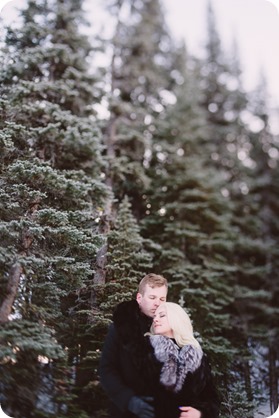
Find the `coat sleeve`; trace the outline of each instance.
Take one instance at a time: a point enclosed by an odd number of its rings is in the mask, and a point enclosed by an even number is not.
[[[133,390],[125,385],[122,378],[119,364],[120,362],[120,343],[114,326],[112,323],[108,331],[104,344],[101,356],[99,367],[100,382],[105,392],[112,402],[119,410],[123,412],[127,410],[129,401],[134,394]]]
[[[194,391],[198,391],[199,393],[197,397],[199,400],[194,407],[202,412],[202,418],[219,418],[220,400],[219,395],[214,382],[211,370],[210,364],[206,355],[204,354],[201,367],[197,376],[196,382],[194,384]]]

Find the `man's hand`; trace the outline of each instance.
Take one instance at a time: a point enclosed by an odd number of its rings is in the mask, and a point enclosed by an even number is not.
[[[133,396],[130,400],[128,406],[128,410],[136,415],[140,418],[154,418],[154,407],[149,404],[148,402],[152,402],[154,398],[150,397],[143,397]]]
[[[192,407],[182,406],[184,407],[179,407],[180,411],[180,418],[201,418],[201,414],[202,415],[200,411]]]

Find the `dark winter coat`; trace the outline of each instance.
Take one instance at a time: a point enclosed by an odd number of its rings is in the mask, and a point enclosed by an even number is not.
[[[189,345],[180,348],[176,345],[175,341],[167,337],[161,336],[150,336],[151,342],[154,349],[156,358],[161,361],[161,368],[159,382],[155,385],[153,394],[155,406],[155,414],[156,418],[178,418],[180,414],[179,406],[190,406],[198,410],[202,413],[202,418],[217,418],[219,414],[219,399],[213,382],[209,363],[207,357],[201,350]]]
[[[111,402],[110,413],[110,418],[135,418],[135,415],[128,411],[128,404],[132,396],[154,396],[155,418],[179,418],[179,406],[191,406],[202,411],[202,418],[218,418],[219,400],[212,379],[209,364],[204,354],[200,360],[199,367],[193,373],[189,372],[186,377],[181,390],[177,393],[165,388],[160,381],[160,377],[162,370],[162,363],[157,360],[154,354],[154,349],[150,342],[150,338],[143,335],[150,330],[152,319],[142,314],[136,301],[122,302],[116,309],[113,319],[113,323],[110,327],[103,348],[99,370],[102,385]]]
[[[113,323],[110,327],[103,347],[99,370],[101,383],[105,391],[111,402],[110,409],[110,418],[135,418],[134,414],[127,412],[128,404],[132,396],[137,395],[149,395],[152,389],[152,381],[146,376],[145,369],[146,365],[152,357],[148,339],[143,335],[150,330],[152,319],[143,314],[140,310],[136,300],[132,300],[118,305],[114,313],[113,319]]]

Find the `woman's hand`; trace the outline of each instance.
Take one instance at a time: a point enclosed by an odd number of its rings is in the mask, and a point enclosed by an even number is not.
[[[201,414],[202,415],[200,411],[192,407],[182,406],[184,407],[179,407],[180,411],[180,418],[201,418]]]

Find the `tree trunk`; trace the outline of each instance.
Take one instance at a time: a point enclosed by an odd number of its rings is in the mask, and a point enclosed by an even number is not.
[[[23,270],[21,265],[19,264],[21,263],[16,262],[11,268],[8,280],[7,290],[6,295],[2,304],[0,307],[0,323],[8,322],[9,318],[10,313],[11,314],[14,301],[16,297],[19,284],[21,275]]]
[[[251,374],[250,367],[248,361],[245,361],[243,365],[244,370],[244,374],[245,386],[248,400],[251,401],[253,400],[253,396],[251,384]]]
[[[108,159],[108,166],[106,172],[106,178],[105,182],[113,194],[114,186],[111,164],[115,157],[115,144],[117,132],[117,127],[120,117],[115,110],[111,109],[111,113],[106,130],[104,140],[106,147],[106,155]],[[96,270],[93,279],[93,285],[104,285],[106,281],[107,246],[106,242],[98,252],[96,259]],[[105,205],[104,211],[99,224],[99,234],[106,235],[111,231],[111,226],[114,222],[116,215],[113,209],[113,195],[107,198]],[[116,89],[115,76],[116,71],[115,64],[117,45],[117,41],[121,25],[121,20],[120,18],[123,1],[119,0],[117,5],[118,9],[118,20],[115,31],[114,42],[114,50],[111,61],[111,82],[110,80],[111,97]],[[95,307],[98,306],[97,293],[94,288],[91,293],[91,307]]]
[[[9,321],[9,316],[12,312],[13,304],[16,298],[21,276],[23,272],[22,266],[17,260],[13,265],[10,270],[6,292],[4,299],[0,307],[0,323],[3,323]],[[32,244],[34,238],[32,234],[28,230],[24,230],[22,234],[22,245],[23,251],[19,253],[19,256],[22,257],[26,256],[28,251]],[[29,219],[33,219],[34,215],[38,208],[40,201],[40,197],[32,202],[28,211],[26,215]]]

